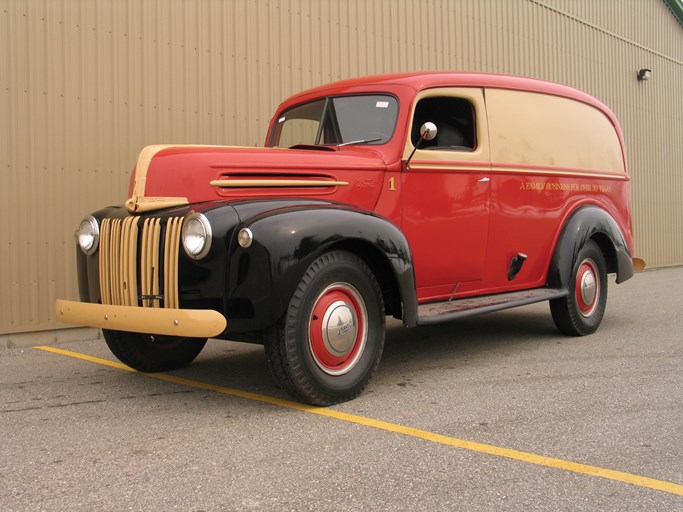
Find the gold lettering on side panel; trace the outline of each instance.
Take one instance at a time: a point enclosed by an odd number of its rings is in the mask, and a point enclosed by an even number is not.
[[[540,182],[524,182],[520,184],[519,189],[529,191],[559,191],[582,192],[589,192],[612,193],[612,188],[610,185],[582,183]]]

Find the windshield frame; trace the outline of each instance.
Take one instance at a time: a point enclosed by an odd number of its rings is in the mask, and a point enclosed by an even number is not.
[[[266,146],[276,148],[303,146],[313,147],[317,146],[324,147],[340,147],[352,144],[356,146],[361,145],[382,146],[388,144],[393,138],[397,130],[400,113],[400,100],[395,94],[383,91],[366,91],[357,93],[345,94],[333,94],[325,96],[320,96],[291,106],[285,110],[278,112],[274,119],[273,127]],[[335,100],[354,97],[374,98],[378,101],[389,101],[389,105],[381,108],[391,108],[393,112],[393,118],[391,122],[390,132],[377,141],[378,132],[371,136],[365,137],[352,137],[344,141],[336,112]],[[288,113],[324,100],[324,102],[314,140],[310,142],[301,142],[291,146],[279,146],[282,129],[286,121]],[[325,130],[332,131],[337,142],[327,142],[321,143]]]

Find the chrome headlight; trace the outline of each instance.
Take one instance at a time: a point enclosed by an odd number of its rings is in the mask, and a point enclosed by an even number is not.
[[[186,216],[182,230],[182,241],[184,249],[187,255],[194,259],[200,259],[206,256],[211,246],[212,236],[211,226],[207,218],[203,214],[194,212]]]
[[[97,220],[92,216],[86,216],[81,222],[75,233],[75,239],[81,250],[87,255],[93,254],[97,250],[99,239],[99,228]]]

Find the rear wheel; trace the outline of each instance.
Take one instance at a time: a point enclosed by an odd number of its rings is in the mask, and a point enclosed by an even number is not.
[[[352,399],[360,394],[369,381],[379,362],[383,348],[385,331],[385,311],[380,288],[372,272],[360,258],[345,251],[334,251],[322,255],[308,268],[290,302],[284,319],[265,340],[268,364],[274,377],[285,390],[314,405],[330,405]]]
[[[206,344],[207,338],[192,338],[136,333],[103,329],[103,333],[106,343],[114,355],[122,362],[138,371],[150,373],[170,370],[186,366],[196,358]]]
[[[605,312],[607,297],[607,276],[605,259],[598,245],[593,241],[588,241],[581,249],[573,266],[569,286],[569,295],[560,299],[555,299],[550,301],[551,314],[558,329],[565,334],[579,336],[590,334],[596,331],[600,324]]]

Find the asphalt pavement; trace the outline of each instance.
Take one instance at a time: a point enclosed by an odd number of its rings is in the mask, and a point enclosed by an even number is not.
[[[580,338],[566,337],[556,332],[546,303],[434,326],[405,330],[398,322],[389,322],[385,352],[377,373],[363,395],[350,402],[326,409],[299,406],[273,383],[260,346],[211,339],[194,364],[183,370],[152,376],[129,371],[117,363],[101,339],[59,343],[47,348],[0,348],[0,508],[4,511],[173,511],[271,510],[276,511],[443,511],[534,510],[683,511],[683,267],[642,272],[621,286],[610,282],[607,313],[597,334]]]

